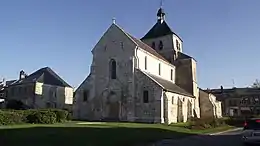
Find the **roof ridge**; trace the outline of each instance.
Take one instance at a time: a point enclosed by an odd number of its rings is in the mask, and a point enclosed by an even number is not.
[[[114,25],[122,31],[131,41],[144,50],[145,50],[145,49],[140,46],[139,43],[140,43],[146,47],[149,48],[149,49],[148,51],[147,49],[146,51],[158,58],[161,59],[171,65],[174,66],[173,64],[172,64],[161,55],[156,51],[148,45],[141,40],[135,37],[129,33],[127,32],[122,28],[118,25],[113,23],[112,25]],[[151,52],[152,51],[153,51],[153,53]],[[150,50],[151,50],[151,51],[149,51]],[[154,55],[155,54],[157,55]]]
[[[155,82],[160,86],[163,88],[164,88],[161,84],[150,76],[150,74],[139,69],[136,69],[139,71],[144,74],[148,77]]]
[[[57,79],[63,83],[64,85],[64,82],[66,86],[71,87],[68,83],[64,80],[56,73],[49,67],[46,67],[46,70]]]
[[[114,23],[111,25],[114,25],[120,29],[130,40],[138,46],[138,45],[134,39],[133,39],[131,35],[118,25]]]
[[[132,36],[132,35],[128,35],[131,37],[132,37],[132,38],[135,42],[138,41],[136,44],[141,48],[146,51],[158,58],[173,66],[175,65],[172,64],[161,55],[155,50],[141,40]],[[139,45],[138,42],[139,42],[143,45],[151,50],[151,51],[146,50]],[[151,52],[152,50],[153,52],[154,53]],[[155,54],[157,55],[154,55]]]

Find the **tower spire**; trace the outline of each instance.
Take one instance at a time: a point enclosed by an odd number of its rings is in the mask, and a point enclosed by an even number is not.
[[[157,13],[157,17],[158,23],[163,23],[163,22],[165,19],[165,14],[163,8],[162,9],[163,4],[163,0],[160,0],[160,7]]]

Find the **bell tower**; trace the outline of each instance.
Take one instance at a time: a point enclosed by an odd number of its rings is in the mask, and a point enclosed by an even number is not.
[[[158,53],[170,62],[173,63],[178,56],[178,52],[182,52],[182,41],[180,37],[175,33],[173,32],[166,22],[166,14],[162,6],[162,2],[161,0],[161,5],[157,12],[157,21],[155,24],[141,40],[148,45],[158,52]]]

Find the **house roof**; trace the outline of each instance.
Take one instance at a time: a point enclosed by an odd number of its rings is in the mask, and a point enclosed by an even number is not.
[[[159,77],[148,73],[148,77],[149,76],[161,85],[165,90],[175,93],[191,97],[195,97],[192,94],[186,91],[177,85],[172,82]]]
[[[148,39],[155,38],[167,35],[171,35],[173,34],[177,36],[178,36],[179,39],[181,39],[176,33],[175,34],[164,20],[162,23],[158,22],[153,26],[143,38],[141,38],[141,40],[146,39]]]
[[[25,83],[38,82],[50,85],[52,85],[64,87],[72,87],[67,83],[55,73],[52,69],[48,67],[44,67],[31,74],[25,78],[21,80],[19,80],[15,83],[13,85],[21,84]]]

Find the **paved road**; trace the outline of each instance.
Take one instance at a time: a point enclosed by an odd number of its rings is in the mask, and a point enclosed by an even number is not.
[[[197,136],[180,140],[176,141],[166,141],[160,144],[156,145],[157,146],[243,146],[243,144],[241,141],[241,136],[242,130],[236,130],[236,131],[224,133],[217,135],[209,135]]]

